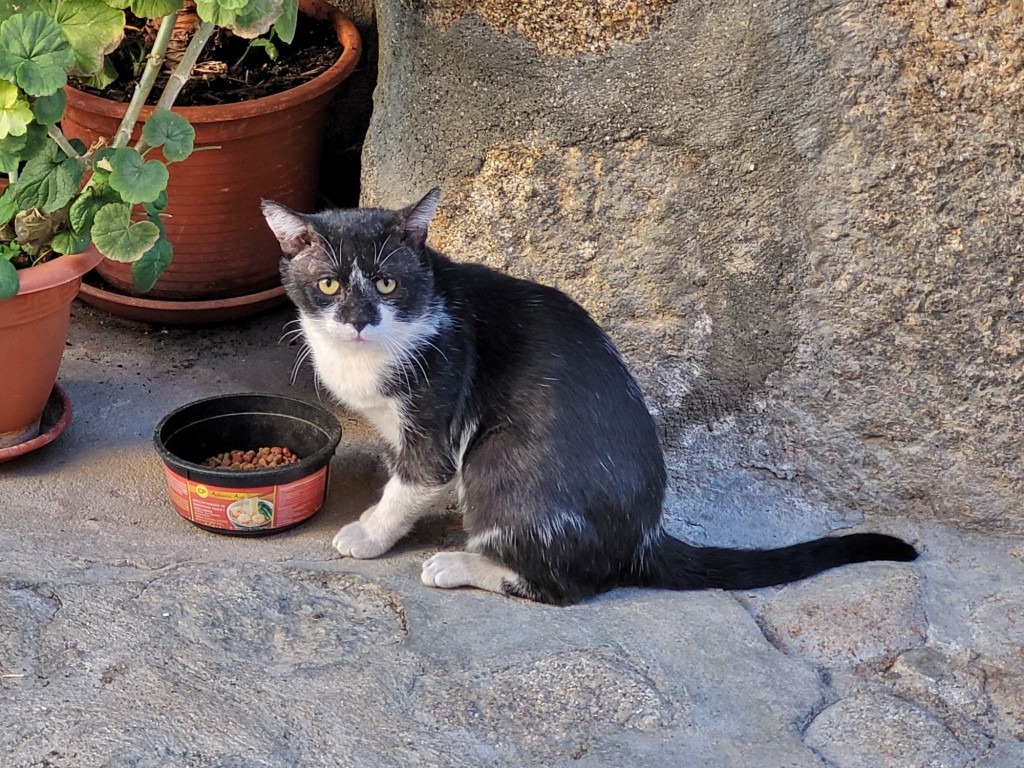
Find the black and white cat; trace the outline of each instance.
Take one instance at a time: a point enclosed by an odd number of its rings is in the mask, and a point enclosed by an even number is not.
[[[580,306],[555,289],[507,276],[480,265],[453,262],[426,245],[427,231],[441,196],[437,188],[404,210],[354,209],[301,215],[269,200],[262,209],[283,250],[282,278],[296,306],[318,378],[334,396],[370,421],[388,444],[390,477],[378,502],[337,533],[332,544],[344,557],[373,558],[386,552],[455,485],[463,509],[468,551],[438,553],[424,563],[421,580],[434,587],[472,587],[559,604],[573,603],[615,587],[630,585],[681,590],[711,588],[742,589],[790,582],[839,565],[874,560],[911,561],[918,555],[912,546],[894,537],[868,533],[826,538],[768,551],[694,547],[666,534],[661,522],[666,471],[654,424],[637,385],[608,337]]]

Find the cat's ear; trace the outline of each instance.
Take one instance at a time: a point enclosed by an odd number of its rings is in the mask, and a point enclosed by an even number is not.
[[[441,192],[439,187],[434,187],[416,204],[407,210],[403,222],[403,241],[417,250],[421,250],[425,245],[428,227],[438,207]]]
[[[312,226],[305,217],[274,201],[262,200],[261,208],[268,224],[279,241],[284,257],[290,259],[307,249],[313,241],[314,233]]]

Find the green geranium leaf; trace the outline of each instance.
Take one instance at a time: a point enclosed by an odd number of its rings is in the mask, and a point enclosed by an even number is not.
[[[0,299],[11,298],[17,294],[19,287],[19,279],[16,268],[9,260],[0,258]]]
[[[68,214],[71,226],[76,233],[87,234],[91,229],[96,212],[109,203],[118,203],[122,202],[119,195],[107,186],[97,182],[95,175],[87,187],[74,201],[70,207]]]
[[[105,55],[116,47],[123,37],[126,20],[123,12],[97,0],[57,0],[54,16],[70,45],[73,52],[72,70],[83,76],[90,76],[102,70],[105,60]]]
[[[148,119],[143,128],[142,139],[152,147],[162,147],[164,157],[170,162],[178,162],[187,158],[193,151],[195,131],[191,124],[182,116],[168,110],[162,109],[154,112]]]
[[[0,78],[15,82],[29,96],[44,96],[54,93],[66,84],[66,69],[71,63],[74,57],[71,47],[56,21],[40,12],[13,15],[0,25]]]
[[[283,11],[283,5],[282,0],[250,0],[231,26],[232,32],[242,37],[251,39],[266,34],[280,17]]]
[[[254,38],[266,33],[283,13],[282,0],[196,0],[197,10],[201,18],[218,26],[228,27],[233,33],[246,38]]]
[[[6,80],[0,80],[0,139],[25,135],[29,124],[33,119],[33,113],[28,101],[22,97],[21,93],[17,86]]]
[[[107,257],[120,262],[133,262],[139,260],[156,242],[160,236],[160,229],[150,221],[131,222],[131,206],[124,204],[112,203],[104,206],[95,215],[92,230],[92,239],[97,249]]]
[[[96,72],[90,76],[82,78],[83,84],[101,91],[118,79],[119,74],[116,68],[109,58],[105,57],[101,68]]]
[[[14,200],[20,209],[38,208],[45,213],[52,213],[67,204],[75,194],[81,182],[84,171],[82,164],[78,160],[65,156],[54,143],[48,143],[43,150],[26,163],[17,181],[10,186],[14,191]]]
[[[24,147],[25,136],[14,137],[9,136],[0,140],[0,173],[10,173],[19,169],[22,161],[22,154]]]
[[[211,4],[215,5],[223,11],[231,11],[240,12],[245,9],[251,0],[211,0]]]
[[[196,8],[199,15],[204,21],[210,22],[218,26],[226,26],[234,21],[238,15],[238,8],[226,8],[217,0],[196,0]]]
[[[80,78],[88,78],[93,87],[102,87],[100,83],[92,82],[99,76],[101,80],[107,64],[106,55],[118,45],[122,38],[126,20],[122,9],[127,3],[106,2],[99,0],[19,0],[20,12],[24,14],[38,11],[55,20],[60,27],[71,48],[73,55],[71,67]]]
[[[10,16],[17,14],[27,15],[36,12],[40,12],[49,17],[54,17],[60,0],[14,0],[16,2],[9,4],[13,6],[12,10],[5,15],[4,11],[0,11],[0,21],[4,20]]]
[[[167,193],[165,189],[158,198],[151,202],[144,203],[143,207],[146,211],[149,218],[159,224],[159,215],[166,208],[168,201]]]
[[[56,11],[57,3],[61,0],[16,0],[13,2],[6,2],[0,3],[0,23],[14,15],[19,14],[27,14],[35,12],[41,12],[48,16],[52,17]]]
[[[179,9],[182,4],[181,0],[131,0],[130,4],[132,11],[136,16],[144,18],[161,18]]]
[[[45,127],[33,121],[24,135],[15,137],[11,136],[0,140],[0,172],[9,173],[19,169],[21,164],[31,159],[43,149],[45,148],[47,140],[47,131]]]
[[[79,232],[85,232],[90,229],[95,213],[106,203],[95,195],[92,189],[87,189],[73,202],[69,210],[69,220],[74,231]]]
[[[0,196],[0,227],[11,221],[19,210],[17,205],[14,201],[14,194],[10,186]]]
[[[275,35],[285,44],[289,44],[293,41],[297,25],[298,13],[298,0],[284,0],[282,8],[282,14],[273,27]]]
[[[65,90],[59,90],[53,94],[35,99],[32,105],[32,110],[37,122],[45,126],[55,125],[63,116],[67,102]]]
[[[166,187],[168,179],[168,171],[164,164],[156,160],[146,161],[134,148],[118,148],[110,155],[109,160],[112,171],[109,180],[110,186],[121,195],[122,199],[130,203],[153,202]]]
[[[56,252],[62,254],[69,254],[80,253],[88,247],[91,241],[89,233],[81,233],[70,231],[62,231],[54,236],[49,246]]]
[[[94,173],[100,173],[109,175],[112,170],[111,161],[111,157],[116,153],[117,149],[111,147],[108,147],[97,150],[93,155],[92,162]]]
[[[166,238],[161,237],[154,245],[142,258],[134,263],[131,270],[134,284],[139,291],[144,292],[151,290],[156,281],[171,262],[173,255],[172,246]]]

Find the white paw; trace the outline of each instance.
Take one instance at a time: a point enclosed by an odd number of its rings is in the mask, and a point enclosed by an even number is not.
[[[360,516],[359,521],[365,521],[374,513],[377,508],[378,504],[373,504],[366,509]]]
[[[332,542],[333,547],[343,556],[364,559],[374,558],[386,552],[390,547],[392,542],[382,541],[373,537],[362,522],[356,521],[341,528],[335,536]]]
[[[425,561],[422,568],[421,579],[425,585],[440,588],[452,588],[469,585],[467,569],[465,560],[467,553],[455,552],[442,552],[434,555]]]

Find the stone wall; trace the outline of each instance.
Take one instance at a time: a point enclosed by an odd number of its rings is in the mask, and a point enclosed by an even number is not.
[[[1024,202],[1024,20],[1020,0],[757,1],[579,0],[377,0],[378,80],[362,160],[362,204],[396,206],[414,201],[437,182],[444,192],[431,239],[439,250],[558,286],[578,300],[604,325],[637,373],[660,423],[674,481],[670,515],[693,539],[761,544],[782,521],[784,537],[852,524],[867,516],[876,527],[905,530],[906,520],[936,519],[983,531],[1024,533],[1024,362],[1021,219]]]

